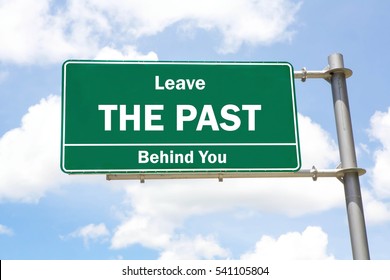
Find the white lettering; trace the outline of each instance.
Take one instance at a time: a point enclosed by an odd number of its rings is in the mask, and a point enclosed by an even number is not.
[[[177,105],[177,131],[183,131],[184,122],[191,121],[192,121],[196,118],[197,112],[196,108],[194,106],[190,105]],[[184,111],[188,111],[189,113],[189,115],[184,116]]]
[[[184,79],[178,79],[176,83],[176,89],[179,90],[185,90],[186,86]]]
[[[188,90],[192,90],[195,88],[200,91],[204,90],[206,86],[206,82],[202,79],[177,79],[176,81],[172,79],[168,79],[164,82],[164,86],[160,85],[160,78],[159,76],[155,76],[155,90],[165,90],[165,89],[170,91],[174,89],[179,90],[177,91]]]
[[[134,131],[139,131],[140,129],[140,105],[134,105],[133,114],[127,114],[126,109],[126,105],[120,105],[120,131],[126,131],[127,127],[127,121],[131,120],[132,121],[134,122]]]
[[[218,131],[219,129],[218,125],[213,109],[212,105],[204,105],[196,130],[198,131],[202,131],[204,125],[205,126],[211,126],[212,130],[214,131]]]
[[[171,79],[167,79],[169,80],[166,80],[165,84],[165,88],[168,90],[173,90],[175,87],[175,81]]]
[[[195,79],[192,79],[191,81],[188,79],[186,79],[186,82],[189,90],[192,90],[195,83]]]
[[[201,155],[201,160],[202,164],[206,163],[206,157],[209,152],[210,151],[206,151],[205,154],[203,151],[199,151],[200,157]]]
[[[261,110],[262,109],[261,105],[242,105],[242,110],[247,110],[248,112],[248,131],[254,131],[255,129],[255,111]]]
[[[154,164],[158,163],[159,162],[159,158],[158,154],[151,154],[150,157],[150,162]]]
[[[237,130],[240,126],[241,125],[241,121],[239,117],[235,115],[229,113],[228,111],[231,110],[235,112],[241,111],[240,110],[237,106],[232,104],[228,104],[223,107],[221,111],[221,116],[226,120],[233,122],[234,123],[230,126],[225,123],[225,122],[220,124],[221,128],[226,131],[233,131]]]
[[[103,110],[104,112],[104,130],[107,131],[111,131],[111,113],[112,111],[116,111],[118,108],[118,106],[116,105],[98,105],[98,109],[99,111]]]
[[[221,130],[228,131],[236,131],[241,127],[243,115],[245,117],[245,110],[247,114],[248,131],[256,131],[256,112],[262,110],[262,106],[258,104],[249,105],[245,104],[240,107],[233,104],[224,105],[218,113],[214,111],[213,105],[209,104],[203,105],[198,118],[198,111],[195,106],[187,104],[178,104],[176,107],[176,131],[183,131],[185,123],[190,127],[196,127],[196,131],[203,131],[205,127],[213,131],[217,131]],[[117,105],[101,104],[97,106],[99,111],[104,111],[104,131],[112,131],[113,111],[117,111],[119,106],[119,131],[127,131],[128,122],[132,120],[132,131],[141,131],[141,114],[145,114],[142,117],[144,124],[142,128],[146,131],[164,131],[164,126],[162,122],[165,105],[159,104],[140,105],[138,104],[132,105],[132,113],[127,112],[129,106],[125,105]],[[188,125],[192,122],[197,122],[190,126]]]
[[[145,105],[145,130],[148,131],[164,131],[164,126],[162,125],[153,125],[152,122],[154,120],[161,120],[161,115],[157,114],[153,114],[153,112],[151,111],[158,110],[164,110],[164,105]]]
[[[201,163],[204,164],[207,162],[213,164],[218,163],[220,164],[225,163],[227,162],[226,158],[227,160],[226,154],[217,154],[209,153],[209,151],[208,150],[204,152],[200,150],[198,152],[201,158]]]
[[[240,111],[239,107],[233,104],[227,104],[221,108],[220,116],[223,120],[232,122],[232,124],[225,122],[218,122],[212,105],[206,103],[203,107],[197,123],[196,131],[202,131],[205,126],[209,126],[214,131],[218,131],[221,129],[225,131],[234,131],[240,128],[241,124],[241,120],[239,116],[235,114]],[[195,120],[197,116],[197,110],[194,106],[190,105],[177,105],[177,131],[184,131],[184,122],[191,122]],[[242,111],[248,111],[248,131],[254,131],[256,128],[256,112],[262,109],[261,105],[242,105]],[[185,110],[189,112],[189,115],[184,115]]]
[[[204,80],[202,79],[198,79],[197,81],[196,79],[196,83],[195,85],[198,90],[203,90],[205,88],[206,84]]]
[[[148,163],[149,161],[148,155],[149,155],[148,151],[138,151],[138,163],[143,164]]]
[[[160,86],[159,81],[159,76],[155,76],[155,89],[158,90],[164,90],[164,87],[162,86]]]
[[[194,162],[194,153],[192,150],[185,154],[181,153],[176,153],[175,154],[173,150],[171,150],[167,153],[161,150],[159,153],[155,153],[149,154],[149,152],[147,151],[142,150],[138,151],[138,163],[143,164],[149,163],[156,164],[160,163],[161,164],[173,164],[171,163],[178,164],[176,163],[185,164],[183,163],[189,164]]]

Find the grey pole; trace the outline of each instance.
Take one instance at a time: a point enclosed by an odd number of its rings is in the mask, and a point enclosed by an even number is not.
[[[332,90],[334,109],[337,131],[340,156],[342,168],[357,168],[357,163],[349,105],[346,82],[346,72],[351,70],[345,68],[342,54],[337,53],[329,56],[328,59],[331,75],[330,79]],[[343,181],[345,194],[348,219],[353,257],[356,260],[366,260],[370,259],[366,229],[364,216],[359,177],[357,172],[344,173]]]

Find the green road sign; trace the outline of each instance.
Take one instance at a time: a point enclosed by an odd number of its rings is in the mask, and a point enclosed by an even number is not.
[[[297,171],[301,167],[294,85],[293,67],[287,63],[201,62],[139,62],[117,61],[80,61],[74,60],[63,63],[62,116],[61,169],[67,173],[133,173],[226,172]]]

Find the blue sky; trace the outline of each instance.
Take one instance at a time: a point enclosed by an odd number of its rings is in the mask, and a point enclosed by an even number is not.
[[[60,172],[60,126],[61,64],[68,59],[182,60],[195,61],[288,61],[298,70],[305,66],[310,70],[320,70],[327,66],[327,56],[338,51],[344,55],[345,65],[355,73],[347,80],[359,166],[368,170],[361,180],[371,257],[375,259],[390,259],[390,178],[386,176],[390,166],[390,101],[386,69],[390,61],[388,52],[390,41],[388,34],[390,4],[386,1],[287,1],[236,0],[136,1],[73,0],[69,1],[29,0],[1,0],[0,5],[0,131],[0,259],[297,259],[352,259],[342,185],[335,179],[320,179],[316,182],[306,179],[226,179],[222,184],[215,180],[176,180],[146,181],[145,185],[137,181],[106,181],[104,176],[70,176]],[[324,80],[295,80],[303,167],[335,168],[339,162],[330,85]]]

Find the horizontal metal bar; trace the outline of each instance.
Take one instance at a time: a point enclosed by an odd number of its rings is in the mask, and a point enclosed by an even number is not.
[[[198,172],[166,173],[142,173],[130,174],[126,173],[120,174],[106,174],[106,180],[139,180],[143,182],[147,179],[210,179],[215,178],[221,181],[226,178],[298,178],[309,177],[315,180],[320,177],[327,177],[342,178],[344,174],[354,172],[359,174],[359,176],[365,174],[366,170],[359,168],[335,169],[317,169],[314,167],[311,169],[303,169],[297,172]]]
[[[307,70],[305,67],[301,69],[303,70],[298,71],[294,71],[294,78],[296,79],[300,79],[304,82],[306,79],[313,78],[321,78],[326,80],[330,79],[332,74],[336,72],[342,72],[345,74],[346,78],[348,78],[353,75],[352,74],[352,70],[351,70],[347,68],[343,68],[331,69],[328,67],[322,70]]]
[[[311,71],[306,71],[302,70],[300,71],[294,71],[294,78],[297,79],[317,78],[320,78],[327,79],[331,77],[331,74],[327,71],[323,70],[315,71],[317,70]]]

